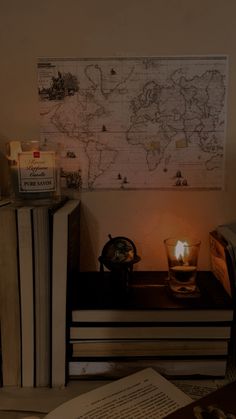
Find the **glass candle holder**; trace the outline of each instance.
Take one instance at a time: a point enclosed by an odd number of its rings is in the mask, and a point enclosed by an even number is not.
[[[35,140],[21,141],[14,140],[16,141],[10,141],[7,145],[7,157],[9,165],[10,175],[11,180],[12,200],[17,203],[27,205],[36,205],[47,204],[60,199],[60,192],[59,171],[58,156],[56,151],[51,149],[45,145],[41,146],[39,141]]]
[[[180,238],[182,239],[174,238],[169,238],[164,241],[167,256],[168,264],[169,287],[172,293],[177,297],[183,297],[196,296],[198,292],[196,280],[198,259],[199,252],[200,246],[200,242],[198,239]]]

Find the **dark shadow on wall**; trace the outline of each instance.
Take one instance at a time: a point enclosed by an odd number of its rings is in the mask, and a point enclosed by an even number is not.
[[[98,230],[99,232],[98,222],[94,216],[88,208],[81,201],[81,215],[80,226],[81,230],[80,237],[80,271],[98,271],[98,259],[99,255],[95,252],[98,247]]]

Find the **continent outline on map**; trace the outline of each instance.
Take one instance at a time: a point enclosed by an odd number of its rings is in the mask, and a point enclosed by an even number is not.
[[[40,105],[41,141],[54,145],[60,143],[61,159],[61,174],[64,179],[65,187],[77,190],[120,189],[224,189],[224,162],[226,127],[226,111],[228,56],[211,56],[191,57],[184,57],[91,58],[71,59],[49,58],[39,59],[38,68],[38,86]]]

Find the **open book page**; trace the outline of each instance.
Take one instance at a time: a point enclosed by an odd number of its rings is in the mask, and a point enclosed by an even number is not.
[[[181,407],[191,403],[192,399],[150,367],[141,371],[81,395],[61,405],[46,416],[45,419],[107,419],[124,419],[163,418]]]

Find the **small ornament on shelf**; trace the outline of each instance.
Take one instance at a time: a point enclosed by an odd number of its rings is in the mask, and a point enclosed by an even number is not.
[[[137,255],[136,247],[133,241],[126,237],[122,236],[112,237],[109,233],[109,241],[104,245],[101,256],[99,256],[100,268],[100,272],[103,273],[104,267],[108,269],[111,273],[111,277],[113,280],[113,282],[117,284],[117,289],[121,291],[126,291],[131,284],[133,268],[133,265],[142,259]]]

